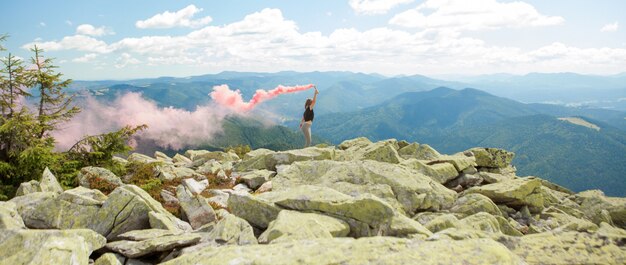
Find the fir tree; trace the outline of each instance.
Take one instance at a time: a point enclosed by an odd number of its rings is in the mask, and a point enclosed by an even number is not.
[[[70,79],[63,80],[61,73],[54,72],[57,66],[53,65],[53,59],[42,57],[43,50],[35,46],[31,50],[35,55],[31,60],[35,68],[31,72],[31,81],[33,86],[38,90],[40,98],[38,106],[38,113],[37,117],[41,128],[38,136],[41,140],[46,136],[46,132],[56,129],[59,124],[69,120],[81,110],[77,106],[71,106],[74,97],[69,95],[63,90],[73,81]]]

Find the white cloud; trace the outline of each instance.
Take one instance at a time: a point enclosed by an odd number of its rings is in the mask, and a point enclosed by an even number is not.
[[[399,5],[403,4],[407,4],[412,2],[415,0],[350,0],[349,4],[356,13],[369,15],[376,14],[385,14],[391,9]]]
[[[85,63],[93,61],[96,57],[97,59],[98,54],[94,53],[88,53],[83,56],[76,58],[72,60],[74,62]]]
[[[45,22],[41,22],[40,21],[39,26],[44,27],[46,27],[47,26]]]
[[[93,25],[87,24],[82,24],[78,26],[76,30],[76,34],[88,35],[93,36],[98,36],[111,35],[116,34],[109,28],[104,26],[100,27],[94,27]]]
[[[110,51],[108,45],[103,41],[98,40],[88,36],[81,35],[65,36],[61,41],[53,41],[43,42],[39,40],[36,40],[33,42],[22,45],[22,48],[29,49],[36,45],[46,51],[73,50],[76,50],[88,52],[102,53],[106,53]]]
[[[198,8],[194,5],[190,5],[175,12],[164,11],[163,13],[157,14],[150,18],[145,20],[141,20],[136,22],[136,27],[144,29],[147,28],[162,28],[185,27],[189,27],[194,28],[203,26],[211,22],[212,18],[209,16],[199,19],[194,20],[193,18],[195,14],[202,11],[202,8]]]
[[[613,32],[617,31],[619,27],[619,24],[616,20],[616,22],[604,25],[600,30],[602,32]]]
[[[472,1],[462,0],[428,0],[413,9],[408,10],[394,16],[389,22],[391,24],[411,28],[443,30],[450,30],[454,31],[473,30],[471,31],[505,28],[514,28],[556,25],[564,23],[564,18],[557,16],[548,16],[540,14],[533,6],[524,2],[510,2],[502,3],[495,0],[476,0]]]
[[[153,75],[168,74],[169,66],[179,69],[193,69],[196,73],[228,70],[249,71],[271,71],[290,70],[303,71],[326,70],[342,70],[391,74],[444,74],[448,73],[479,74],[505,71],[515,73],[524,73],[532,71],[554,72],[567,71],[590,73],[614,73],[626,68],[626,48],[579,48],[562,43],[549,44],[533,49],[523,49],[512,46],[495,46],[475,37],[468,37],[455,30],[426,30],[418,31],[383,27],[360,30],[352,28],[339,28],[329,34],[301,31],[295,22],[284,18],[279,9],[264,9],[246,16],[241,20],[229,24],[204,27],[183,35],[161,35],[124,38],[116,42],[108,43],[83,35],[68,36],[59,41],[37,42],[43,48],[49,50],[77,50],[97,54],[115,53],[121,55],[114,62],[115,68],[122,68],[141,63],[146,66],[155,66]],[[88,62],[95,66],[104,59]]]
[[[140,64],[142,62],[141,61],[133,57],[129,54],[127,53],[123,53],[116,61],[115,67],[118,68],[123,68],[127,66],[128,65]]]

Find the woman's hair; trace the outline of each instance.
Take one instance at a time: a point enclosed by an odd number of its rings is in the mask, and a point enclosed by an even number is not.
[[[310,106],[312,102],[312,99],[308,98],[305,103],[305,108]]]

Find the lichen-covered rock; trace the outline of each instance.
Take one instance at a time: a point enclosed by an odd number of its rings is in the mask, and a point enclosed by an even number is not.
[[[387,223],[381,226],[381,234],[386,236],[405,237],[419,237],[426,238],[432,235],[431,231],[423,226],[418,222],[399,213],[389,219]]]
[[[62,193],[63,189],[58,182],[56,178],[46,166],[40,180],[41,181],[32,180],[28,182],[21,183],[16,192],[16,196],[20,196],[36,192],[47,192]]]
[[[438,162],[446,162],[452,164],[458,172],[461,172],[471,167],[475,167],[476,165],[475,159],[473,156],[455,155],[441,155],[435,160]]]
[[[172,159],[172,163],[173,162],[176,164],[186,165],[190,165],[192,164],[192,160],[187,157],[177,153],[177,155],[176,153]]]
[[[528,235],[521,237],[500,236],[496,240],[503,244],[509,249],[524,260],[528,264],[622,264],[626,263],[626,249],[623,245],[623,241],[613,239],[600,236],[596,234],[573,232],[553,233],[547,232],[544,233]]]
[[[141,230],[135,230],[127,232],[118,236],[118,239],[122,240],[141,241],[159,237],[182,234],[182,233],[178,232],[174,232],[170,230],[156,229],[145,229]]]
[[[168,230],[174,232],[192,231],[191,225],[181,220],[176,218],[172,218],[165,214],[152,211],[148,213],[150,227],[154,229],[159,229]]]
[[[501,233],[500,225],[497,219],[492,215],[485,212],[481,212],[474,214],[462,219],[461,218],[460,222],[463,226],[471,228],[475,230],[490,233]]]
[[[428,230],[435,233],[449,228],[456,228],[461,226],[461,225],[457,217],[451,214],[444,214],[436,217],[428,222],[425,226]]]
[[[248,156],[234,167],[241,172],[256,170],[263,170],[263,169],[275,171],[278,165],[288,165],[298,161],[325,160],[332,160],[335,156],[335,152],[334,148],[329,148],[309,147],[307,148],[283,151],[279,152],[260,152],[252,156]]]
[[[269,200],[284,208],[302,211],[315,211],[350,218],[372,225],[379,224],[394,215],[394,211],[391,206],[375,196],[368,194],[364,194],[360,197],[354,198],[329,188],[317,186],[304,185],[281,191],[280,193],[272,192],[274,197]],[[267,197],[271,193],[265,193],[258,196]]]
[[[397,151],[398,149],[397,142],[394,138],[389,140],[381,141],[374,143],[369,144],[365,146],[357,145],[353,146],[350,148],[346,149],[343,155],[343,160],[371,160],[395,164],[399,163],[402,159],[399,155]]]
[[[554,230],[565,231],[592,232],[598,231],[598,226],[592,222],[582,219],[577,218],[564,213],[564,212],[557,210],[552,211],[545,211],[540,215],[541,219],[533,223],[534,227],[539,227],[543,230],[548,231]]]
[[[239,180],[246,184],[249,187],[254,190],[255,190],[259,187],[264,183],[268,181],[277,174],[275,173],[277,172],[266,170],[257,170],[253,171],[241,173]]]
[[[123,184],[120,178],[113,173],[107,169],[99,167],[83,167],[80,171],[77,177],[79,180],[79,185],[83,187],[93,189],[102,187],[104,185],[111,188],[112,190]]]
[[[337,182],[328,187],[353,197],[357,197],[367,193],[375,196],[390,204],[394,209],[404,214],[404,210],[402,206],[395,197],[395,195],[390,185],[384,184],[377,184],[363,185],[355,184],[348,182]]]
[[[0,234],[0,257],[2,257],[1,264],[88,264],[90,254],[105,245],[106,239],[100,235],[88,229],[60,230],[31,230],[22,229],[18,230],[3,230]]]
[[[353,147],[360,148],[362,148],[371,144],[373,143],[368,139],[364,137],[361,137],[357,138],[343,141],[342,143],[338,145],[338,148],[342,150],[346,150]]]
[[[303,185],[313,185],[333,188],[338,183],[343,182],[366,186],[371,185],[388,185],[393,191],[393,197],[383,197],[384,200],[392,199],[398,201],[405,213],[412,214],[419,210],[437,210],[451,206],[457,194],[431,179],[411,169],[397,165],[369,160],[361,161],[340,162],[336,161],[319,161],[297,162],[282,169],[272,181],[274,191],[279,191]]]
[[[456,213],[462,214],[466,216],[481,212],[485,212],[495,216],[502,215],[501,211],[496,204],[487,197],[481,194],[477,193],[471,193],[460,197],[454,204],[450,209],[451,212]]]
[[[132,258],[139,257],[157,252],[161,252],[171,250],[175,248],[192,245],[200,241],[201,236],[192,234],[184,234],[180,235],[168,235],[151,238],[140,241],[123,240],[111,242],[106,244],[106,248],[119,253],[127,257]]]
[[[94,221],[87,227],[105,236],[110,240],[114,239],[120,234],[130,231],[150,228],[149,216],[149,212],[161,213],[163,217],[171,220],[175,225],[184,223],[163,208],[163,206],[142,189],[133,185],[125,185],[119,187],[109,194],[108,198],[103,204],[100,210],[92,218]],[[185,227],[178,227],[182,230],[189,229]]]
[[[154,169],[155,169],[155,176],[164,181],[177,179],[194,178],[203,178],[203,176],[197,173],[192,169],[184,167],[178,167],[171,165],[156,165]]]
[[[270,222],[276,219],[277,215],[282,209],[271,202],[259,196],[251,195],[247,193],[236,193],[231,193],[228,199],[228,206],[231,213],[247,221],[252,225],[262,229],[267,228]]]
[[[194,230],[197,229],[204,225],[215,221],[216,217],[215,213],[213,209],[208,203],[205,198],[200,195],[194,195],[187,189],[182,185],[177,186],[177,197],[180,203],[181,209]]]
[[[208,238],[209,238],[220,244],[235,244],[240,245],[257,244],[257,240],[254,234],[254,231],[251,225],[245,220],[227,212],[224,212],[221,216],[221,218],[213,227],[209,234]]]
[[[441,184],[443,184],[457,177],[459,174],[456,169],[452,164],[448,163],[439,163],[428,165],[425,161],[414,159],[409,159],[400,163],[406,166],[419,172],[431,178]]]
[[[22,219],[17,210],[15,203],[11,202],[4,202],[0,201],[0,229],[25,229],[26,227]]]
[[[193,194],[196,195],[201,193],[208,187],[209,183],[207,179],[205,179],[201,181],[196,181],[195,179],[191,178],[186,178],[188,179],[183,179],[182,183],[185,187],[187,189]]]
[[[461,241],[427,241],[385,237],[371,237],[362,239],[340,238],[326,238],[301,241],[293,241],[266,245],[230,246],[219,248],[210,247],[184,255],[164,263],[181,265],[192,264],[270,264],[277,265],[298,263],[299,264],[413,264],[417,263],[434,264],[524,264],[521,260],[502,245],[489,239],[476,239]]]
[[[350,227],[346,222],[336,218],[314,213],[302,213],[295,211],[284,210],[279,213],[276,219],[269,224],[269,226],[259,238],[259,243],[272,243],[306,239],[340,237],[346,236],[350,231]]]
[[[88,189],[80,186],[66,191],[58,196],[53,200],[49,200],[40,204],[36,210],[40,213],[40,221],[46,224],[44,228],[66,229],[79,228],[89,228],[90,224],[94,222],[93,218],[100,209],[107,197],[107,196],[98,190]]]
[[[96,260],[95,261],[94,265],[124,265],[126,260],[126,258],[121,255],[114,253],[106,253],[102,255]]]
[[[9,201],[15,203],[17,211],[21,217],[26,227],[42,229],[50,228],[46,219],[47,210],[44,206],[54,202],[58,194],[53,192],[35,192],[33,193],[29,193],[22,196],[17,196]]]
[[[524,178],[521,178],[512,180],[490,184],[477,187],[473,187],[467,190],[466,193],[478,193],[490,198],[494,202],[498,204],[505,204],[509,206],[518,207],[518,208],[525,205],[539,211],[544,207],[543,197],[541,191],[541,183],[538,179]]]
[[[22,196],[28,194],[37,192],[41,192],[41,189],[39,181],[33,180],[30,181],[21,183],[17,190],[16,191],[16,195],[14,196]]]
[[[140,163],[144,164],[158,162],[156,159],[146,155],[138,153],[133,153],[128,156],[127,161],[133,163]]]
[[[399,149],[398,153],[402,158],[407,159],[411,158],[421,160],[435,160],[439,158],[441,154],[427,144],[422,144],[412,143],[408,145]]]
[[[40,182],[41,191],[46,192],[52,192],[61,193],[64,191],[57,179],[46,166],[42,175]]]
[[[598,190],[591,190],[583,192],[577,194],[575,198],[576,202],[580,205],[581,210],[589,220],[597,224],[601,223],[603,221],[613,222],[617,226],[626,230],[626,198],[610,197],[605,196],[603,192]],[[610,219],[611,220],[605,220],[607,219],[605,215],[603,215],[603,210],[607,213]]]
[[[159,151],[155,151],[154,156],[157,160],[169,163],[172,163],[173,161],[173,159],[169,157],[169,156],[164,153]]]
[[[432,240],[439,240],[443,241],[456,240],[466,240],[473,239],[490,238],[490,234],[483,231],[462,226],[458,228],[454,227],[448,228],[435,233],[435,234],[427,239]]]
[[[222,164],[217,161],[211,160],[206,162],[200,166],[196,169],[196,172],[200,174],[208,174],[215,175],[222,170],[223,170]]]
[[[502,149],[494,148],[473,148],[468,151],[471,151],[476,159],[476,164],[480,167],[501,168],[505,168],[510,165],[515,155],[514,153]]]

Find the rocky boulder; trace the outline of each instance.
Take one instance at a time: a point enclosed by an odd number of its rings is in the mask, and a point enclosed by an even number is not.
[[[282,209],[273,203],[259,195],[251,195],[247,193],[242,193],[237,192],[230,194],[228,200],[228,206],[232,214],[233,214],[247,221],[254,226],[261,229],[266,229],[271,221],[275,220],[278,214]]]
[[[543,197],[541,191],[541,183],[538,179],[524,178],[520,178],[507,181],[495,183],[477,187],[473,187],[465,191],[467,194],[474,193],[481,194],[489,198],[494,202],[498,204],[504,204],[516,208],[527,206],[531,208],[531,210],[538,212],[544,207]]]
[[[523,264],[522,260],[501,244],[489,239],[476,239],[460,241],[429,241],[415,240],[387,237],[371,237],[362,239],[340,238],[325,238],[300,241],[292,241],[266,245],[230,246],[219,248],[210,247],[190,253],[169,261],[163,264],[229,264],[233,263],[252,264],[292,264],[295,260],[300,264],[411,264],[415,263],[436,264]]]
[[[22,219],[17,210],[15,203],[11,202],[0,202],[0,230],[5,229],[25,229],[26,227]]]
[[[215,213],[213,209],[208,203],[205,198],[200,195],[194,195],[190,190],[186,189],[182,184],[177,187],[177,197],[180,203],[181,208],[185,216],[190,223],[193,229],[197,229],[204,225],[215,221],[216,217]]]
[[[319,161],[297,162],[281,169],[272,181],[273,191],[279,191],[303,185],[313,185],[333,188],[337,183],[344,182],[362,186],[387,185],[394,191],[382,200],[396,200],[402,208],[402,212],[411,214],[419,210],[437,210],[451,206],[457,194],[431,179],[409,168],[388,163],[367,160],[362,161],[341,162],[333,161]]]
[[[99,249],[105,245],[106,239],[93,231],[86,229],[62,230],[30,230],[23,229],[19,230],[3,230],[0,234],[0,257],[2,257],[2,264],[89,264],[89,257],[93,251]]]
[[[41,181],[32,180],[28,182],[21,183],[16,192],[16,196],[19,196],[35,192],[49,192],[62,193],[63,189],[58,182],[56,178],[46,166],[40,180]]]
[[[257,239],[254,234],[254,230],[250,224],[243,219],[231,214],[224,210],[220,210],[219,216],[220,218],[215,225],[211,224],[210,230],[207,237],[219,244],[231,244],[242,245],[257,244]]]
[[[439,158],[441,154],[431,147],[429,145],[425,144],[412,143],[399,149],[398,153],[402,158],[406,159],[429,160],[435,160]]]
[[[106,189],[111,191],[123,184],[121,179],[113,173],[107,169],[99,167],[83,167],[80,171],[77,177],[79,180],[79,185],[86,188],[97,189]]]
[[[110,240],[114,239],[119,235],[129,231],[136,230],[147,229],[151,227],[149,213],[154,212],[161,214],[165,218],[169,220],[180,230],[191,230],[188,224],[180,220],[164,209],[162,205],[151,197],[148,193],[136,186],[132,185],[124,185],[113,191],[108,197],[96,215],[92,216],[93,222],[89,224],[89,228],[105,236]]]
[[[503,215],[496,204],[487,197],[481,194],[477,193],[469,193],[459,198],[450,209],[450,212],[457,213],[467,216],[481,212],[485,212],[495,216]]]
[[[477,167],[498,168],[505,168],[509,166],[515,155],[514,153],[502,149],[492,148],[473,148],[468,150],[475,156]]]
[[[331,148],[307,147],[309,148],[291,150],[278,152],[270,152],[262,151],[246,157],[234,167],[241,172],[256,170],[261,170],[263,169],[275,171],[277,166],[282,165],[288,165],[298,161],[325,160],[332,160],[335,156],[335,150]]]
[[[339,219],[315,213],[303,213],[295,211],[284,210],[280,212],[274,221],[270,222],[269,226],[259,238],[260,243],[272,243],[315,238],[321,238],[342,237],[347,236],[350,231],[348,223]]]
[[[437,163],[429,165],[426,161],[418,160],[412,158],[401,162],[401,164],[406,166],[419,172],[431,178],[440,184],[444,184],[449,181],[459,176],[459,172],[457,172],[456,168],[450,163]]]
[[[192,234],[171,235],[155,234],[154,231],[148,230],[132,231],[128,233],[133,233],[133,240],[121,240],[107,243],[106,248],[121,254],[129,258],[135,258],[158,252],[162,252],[181,247],[192,245],[200,241],[201,236]],[[125,238],[128,234],[121,234],[119,238]]]
[[[514,253],[523,259],[529,264],[624,264],[626,261],[626,247],[623,246],[624,238],[609,238],[595,234],[574,232],[570,232],[556,233],[549,232],[519,237],[502,236],[495,239]]]
[[[612,223],[621,228],[626,229],[626,198],[610,197],[605,196],[603,192],[598,190],[584,191],[576,195],[574,199],[580,206],[581,210],[588,219],[597,224],[604,222]]]
[[[254,190],[255,190],[263,184],[268,181],[276,175],[276,172],[267,170],[253,170],[255,171],[245,172],[240,174],[239,177],[239,181],[240,181],[244,183],[249,187]]]

